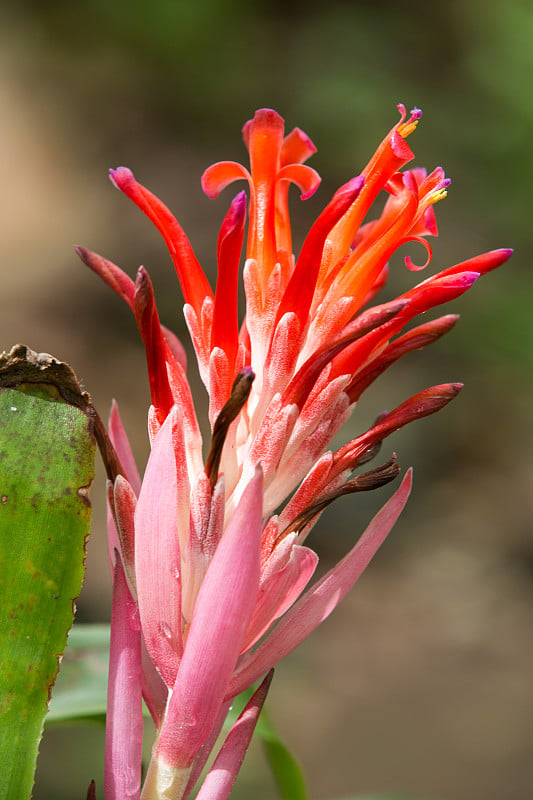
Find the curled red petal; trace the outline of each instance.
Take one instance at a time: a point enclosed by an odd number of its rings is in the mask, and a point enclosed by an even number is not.
[[[229,161],[223,161],[212,165],[205,170],[200,181],[204,192],[209,198],[214,199],[229,185],[235,181],[244,179],[251,183],[251,178],[250,174],[240,163]]]
[[[321,181],[320,175],[313,169],[307,165],[299,164],[289,164],[280,169],[277,177],[278,181],[288,181],[297,185],[301,193],[301,199],[304,200],[312,196],[318,187]]]
[[[429,265],[432,257],[432,249],[430,244],[422,236],[409,236],[405,241],[412,241],[420,243],[426,250],[427,256],[425,261],[419,265],[415,264],[409,256],[405,257],[404,261],[407,268],[412,271],[421,271]]]

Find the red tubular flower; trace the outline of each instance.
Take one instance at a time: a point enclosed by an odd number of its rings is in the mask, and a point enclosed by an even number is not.
[[[454,325],[458,317],[450,314],[405,330],[413,318],[466,292],[480,276],[503,263],[512,251],[497,249],[441,271],[384,305],[368,306],[387,280],[389,259],[402,244],[416,240],[426,248],[426,262],[417,267],[408,256],[404,262],[410,271],[424,269],[432,258],[427,236],[437,235],[434,205],[445,196],[449,182],[440,166],[429,174],[419,168],[401,170],[414,155],[405,140],[416,128],[422,112],[399,107],[401,116],[362,172],[339,189],[312,226],[296,260],[292,254],[288,198],[289,183],[296,183],[304,200],[318,188],[319,175],[304,163],[316,148],[299,128],[285,136],[283,119],[273,110],[261,109],[243,130],[251,168],[225,161],[208,168],[201,179],[206,194],[214,198],[233,181],[246,180],[250,192],[248,237],[243,276],[247,306],[240,327],[237,302],[239,268],[245,228],[246,196],[243,191],[233,199],[218,236],[218,281],[214,294],[181,227],[167,207],[122,167],[111,171],[112,180],[155,224],[167,243],[185,298],[184,312],[210,401],[211,447],[204,466],[199,428],[187,379],[184,352],[176,337],[160,324],[149,276],[141,267],[135,283],[112,263],[79,247],[79,256],[123,298],[134,313],[146,349],[152,404],[148,417],[152,451],[141,483],[115,407],[109,433],[123,467],[110,480],[110,551],[115,578],[111,697],[118,717],[109,726],[106,765],[109,800],[138,796],[138,765],[131,764],[131,789],[113,778],[113,763],[123,766],[140,757],[138,743],[127,747],[116,740],[133,724],[124,700],[129,691],[138,703],[139,683],[158,730],[142,799],[177,800],[188,795],[217,737],[231,698],[259,679],[327,617],[353,585],[387,535],[404,506],[410,490],[411,472],[345,558],[307,591],[319,557],[304,542],[323,509],[339,495],[379,487],[399,474],[395,458],[354,478],[351,473],[376,454],[382,441],[398,428],[444,407],[460,390],[461,384],[437,385],[414,395],[334,453],[327,449],[365,389],[397,359],[436,340]],[[226,800],[268,687],[266,682],[231,734],[201,792],[202,800]],[[369,210],[381,190],[389,195],[378,218],[364,222]],[[138,618],[138,626],[124,626],[120,614]],[[143,665],[137,680],[130,664],[135,657]],[[129,672],[120,669],[122,647]]]

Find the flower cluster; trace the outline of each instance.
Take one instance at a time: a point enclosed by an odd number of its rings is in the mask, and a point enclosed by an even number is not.
[[[421,270],[432,258],[427,237],[437,233],[434,204],[445,196],[449,182],[440,166],[428,175],[422,168],[400,170],[414,157],[406,138],[415,130],[422,112],[399,107],[401,119],[386,136],[361,174],[339,188],[312,226],[297,258],[293,256],[287,192],[294,182],[305,199],[317,189],[321,177],[304,162],[316,151],[309,137],[297,128],[285,136],[283,119],[273,110],[261,109],[243,129],[251,169],[234,162],[219,162],[205,171],[201,184],[210,198],[235,181],[245,180],[249,189],[248,230],[243,278],[247,309],[240,323],[237,297],[247,204],[244,190],[235,196],[219,231],[217,291],[212,290],[179,223],[164,204],[122,167],[111,171],[111,179],[159,229],[169,249],[185,299],[185,316],[210,402],[211,446],[204,464],[200,431],[186,374],[185,354],[176,336],[160,324],[149,275],[141,266],[135,282],[107,259],[78,247],[79,256],[129,304],[145,344],[152,402],[149,414],[151,453],[141,482],[115,405],[111,415],[110,438],[119,457],[109,469],[110,549],[114,578],[110,688],[106,758],[106,800],[135,800],[140,797],[141,694],[157,725],[157,735],[142,797],[178,800],[188,795],[218,736],[232,698],[258,680],[318,626],[348,592],[387,535],[406,502],[410,487],[410,473],[344,559],[307,590],[319,557],[304,542],[323,509],[339,495],[380,487],[399,474],[395,458],[354,478],[353,471],[375,456],[384,437],[411,421],[439,410],[459,392],[459,383],[435,386],[416,394],[334,453],[326,448],[349,417],[362,392],[399,357],[432,343],[454,325],[458,317],[449,315],[405,329],[415,317],[462,294],[483,274],[503,263],[511,254],[507,249],[485,253],[432,276],[389,303],[371,304],[386,282],[390,256],[405,242],[420,242],[428,255],[422,267],[405,258],[408,270]],[[228,796],[268,688],[267,677],[229,735],[198,796],[202,800],[222,800]],[[388,195],[380,217],[365,222],[368,210],[382,190]]]

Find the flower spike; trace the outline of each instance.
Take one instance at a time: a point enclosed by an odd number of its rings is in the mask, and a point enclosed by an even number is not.
[[[272,109],[260,109],[242,129],[250,163],[218,162],[204,171],[201,187],[213,198],[235,181],[245,181],[245,189],[234,197],[221,225],[217,249],[218,276],[214,295],[183,230],[169,209],[124,167],[111,171],[111,179],[159,229],[172,257],[185,300],[184,313],[208,396],[212,441],[205,461],[182,345],[160,322],[149,275],[141,266],[135,282],[115,264],[80,247],[78,256],[126,302],[135,315],[146,351],[152,404],[148,416],[151,451],[142,482],[115,405],[111,414],[109,438],[97,419],[96,431],[103,448],[108,475],[108,539],[114,586],[110,696],[106,749],[106,796],[138,799],[140,769],[138,705],[142,694],[158,729],[141,800],[187,800],[217,741],[233,697],[269,673],[228,735],[197,796],[201,800],[227,800],[269,686],[271,668],[296,647],[331,613],[357,580],[388,535],[407,502],[411,487],[411,469],[347,555],[321,579],[312,583],[319,557],[305,540],[319,517],[336,498],[384,486],[400,475],[396,455],[355,477],[354,471],[376,456],[386,438],[407,424],[442,409],[462,388],[453,382],[427,388],[377,418],[373,425],[334,451],[328,449],[352,413],[363,391],[399,359],[436,341],[458,322],[455,313],[417,323],[417,316],[463,295],[486,273],[506,262],[510,249],[493,250],[444,269],[413,285],[413,272],[429,268],[433,252],[427,238],[438,235],[435,209],[450,186],[443,169],[405,168],[414,156],[407,140],[418,127],[422,111],[398,106],[400,116],[359,175],[341,186],[309,229],[299,254],[293,254],[288,186],[295,184],[304,200],[318,188],[321,176],[305,163],[317,148],[298,127],[286,134],[284,119]],[[426,259],[405,258],[401,276],[410,280],[400,296],[382,303],[374,298],[387,286],[391,256],[407,242],[422,245]],[[248,203],[248,232],[242,269],[246,308],[240,319],[237,293]],[[128,743],[120,740],[129,724],[134,735]],[[383,192],[382,212],[372,215]]]

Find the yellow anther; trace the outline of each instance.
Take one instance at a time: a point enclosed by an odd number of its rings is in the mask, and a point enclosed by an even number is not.
[[[404,123],[401,123],[397,128],[398,133],[405,139],[415,130],[418,124],[419,119],[413,119],[412,117]]]
[[[442,188],[429,195],[428,200],[428,204],[434,204],[445,198],[447,195],[447,190],[444,188]]]

